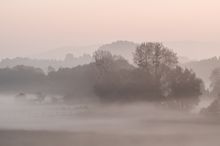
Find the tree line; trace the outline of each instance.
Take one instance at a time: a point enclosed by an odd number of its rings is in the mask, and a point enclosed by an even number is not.
[[[96,97],[102,102],[112,103],[113,102],[131,102],[144,101],[161,103],[165,104],[170,103],[181,108],[188,108],[193,106],[198,103],[199,97],[204,89],[202,80],[196,77],[195,73],[191,70],[178,66],[178,60],[177,56],[173,51],[166,47],[161,43],[147,42],[138,46],[133,54],[133,58],[134,64],[130,64],[127,60],[120,56],[111,54],[111,53],[105,50],[98,50],[93,53],[94,61],[89,64],[79,66],[72,68],[60,68],[58,71],[52,70],[46,75],[41,69],[37,68],[24,66],[18,66],[11,68],[0,69],[0,92],[5,93],[17,93],[21,92],[30,93],[38,93],[40,92],[49,95],[62,95],[66,101],[72,100],[78,98],[91,98]]]
[[[37,68],[41,68],[45,73],[48,72],[48,67],[52,68],[55,70],[57,70],[62,67],[65,68],[69,68],[76,67],[76,66],[90,63],[92,60],[92,56],[91,56],[87,54],[81,55],[83,56],[75,57],[73,54],[69,53],[68,55],[67,53],[64,59],[65,60],[60,60],[38,59],[34,59],[18,57],[10,59],[9,58],[3,59],[0,62],[0,68],[4,68],[9,67],[11,68],[19,65],[30,66]]]

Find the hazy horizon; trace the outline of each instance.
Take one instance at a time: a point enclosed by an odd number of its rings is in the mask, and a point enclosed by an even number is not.
[[[59,46],[52,48],[47,48],[44,50],[33,49],[32,47],[28,48],[32,51],[26,51],[22,49],[16,49],[15,52],[9,51],[7,53],[7,50],[2,52],[0,56],[0,60],[3,59],[8,58],[25,57],[35,59],[53,59],[62,60],[64,59],[66,54],[71,53],[75,56],[78,57],[85,55],[83,54],[88,54],[92,55],[95,50],[96,50],[103,45],[107,44],[111,44],[112,42],[121,41],[127,41],[137,43],[139,44],[143,42],[149,42],[151,41],[133,42],[135,41],[125,40],[120,39],[122,40],[116,40],[111,42],[107,42],[100,44],[83,45],[67,45]],[[193,60],[197,61],[214,57],[220,57],[220,50],[218,50],[218,43],[220,46],[220,43],[216,42],[197,42],[191,41],[167,42],[159,41],[157,42],[162,42],[165,46],[174,51],[180,57],[185,57],[193,61]],[[0,50],[4,50],[1,47]],[[209,50],[207,55],[207,50]],[[153,41],[151,42],[156,42],[157,41]],[[54,53],[56,54],[54,57]],[[60,54],[58,53],[63,52]],[[208,49],[205,48],[210,48]]]
[[[220,2],[216,0],[186,0],[182,1],[176,0],[138,0],[134,1],[130,0],[89,0],[38,0],[2,0],[0,3],[0,44],[1,58],[20,56],[29,56],[65,46],[88,46],[92,44],[103,44],[118,40],[127,40],[139,43],[145,41],[155,41],[164,42],[172,49],[182,56],[186,56],[193,59],[199,59],[206,58],[220,54],[219,44],[220,33],[219,29],[220,19],[217,17],[220,12],[219,6]]]
[[[85,146],[89,145],[98,146],[177,146],[214,146],[219,144],[220,124],[220,19],[220,0],[0,0],[0,114],[0,146],[71,146]]]

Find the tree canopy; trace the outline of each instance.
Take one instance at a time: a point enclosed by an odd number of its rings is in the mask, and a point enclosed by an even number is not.
[[[49,71],[47,75],[40,69],[23,66],[18,66],[11,68],[0,69],[0,90],[2,93],[15,92],[16,95],[20,92],[25,93],[41,93],[45,95],[49,94],[54,95],[54,94],[63,96],[66,100],[79,99],[83,97],[87,97],[91,98],[96,97],[103,102],[126,102],[147,101],[159,103],[171,102],[182,106],[179,107],[191,107],[197,103],[202,90],[202,81],[190,70],[182,68],[178,66],[178,60],[176,54],[164,46],[160,43],[144,43],[138,46],[134,54],[134,62],[136,65],[131,65],[127,60],[122,57],[117,55],[113,55],[109,52],[104,50],[98,50],[93,54],[94,62],[89,64],[70,68],[61,68],[56,70],[48,66]],[[218,88],[220,86],[215,86],[216,91]]]

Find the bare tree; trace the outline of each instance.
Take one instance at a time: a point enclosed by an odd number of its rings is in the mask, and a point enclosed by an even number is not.
[[[95,62],[96,66],[101,74],[101,75],[106,73],[108,71],[112,69],[113,63],[114,62],[113,55],[108,51],[102,50],[98,50],[94,52],[93,57],[95,60]]]
[[[143,43],[139,46],[137,47],[135,52],[134,55],[134,63],[141,68],[155,75],[156,78],[160,78],[161,73],[166,70],[164,69],[174,68],[178,63],[178,59],[176,54],[169,49],[165,47],[162,43],[154,43],[151,42],[147,43]]]

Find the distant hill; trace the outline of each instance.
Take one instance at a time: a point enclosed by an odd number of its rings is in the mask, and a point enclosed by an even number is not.
[[[192,60],[187,57],[183,56],[178,56],[178,60],[180,64],[185,64],[191,62]]]
[[[198,61],[193,61],[187,57],[183,56],[178,56],[180,65],[191,69],[195,72],[197,76],[203,80],[207,88],[210,84],[210,80],[209,79],[211,74],[214,69],[220,67],[220,58],[215,57]],[[136,43],[128,41],[117,41],[109,44],[102,45],[99,49],[105,50],[109,51],[114,54],[123,56],[124,57],[131,63],[133,62],[133,53],[138,45],[138,43]],[[164,45],[168,47],[171,46],[173,45],[167,44]],[[174,50],[179,50],[175,48],[174,46]],[[177,55],[179,55],[178,53]]]
[[[124,57],[126,59],[131,63],[133,62],[133,53],[138,45],[138,44],[133,42],[127,41],[117,41],[113,42],[109,44],[102,45],[102,46],[98,48],[101,50],[105,50],[110,52],[115,55],[120,55]]]
[[[0,68],[5,68],[7,67],[12,68],[18,65],[30,66],[34,67],[39,68],[46,72],[48,71],[48,67],[52,67],[56,70],[60,68],[65,68],[63,67],[71,68],[76,66],[90,63],[93,60],[92,55],[93,52],[98,49],[108,50],[114,54],[121,55],[127,59],[131,61],[132,61],[132,51],[133,53],[135,49],[137,45],[137,44],[127,41],[117,41],[110,44],[106,44],[101,46],[101,47],[96,46],[78,47],[64,47],[51,50],[43,52],[43,53],[35,55],[33,57],[38,59],[34,59],[25,57],[18,57],[9,59],[9,58],[2,59],[0,62]],[[74,56],[75,54],[79,56]],[[87,53],[89,54],[84,54]]]
[[[66,46],[54,49],[49,50],[44,52],[40,52],[42,53],[32,55],[31,58],[44,59],[63,60],[64,56],[69,53],[70,53],[77,57],[82,56],[85,54],[93,55],[92,54],[93,52],[98,49],[100,45],[92,45],[88,46]]]
[[[203,80],[207,88],[210,84],[210,80],[209,79],[211,74],[214,69],[220,67],[220,58],[215,57],[198,61],[193,61],[187,57],[183,56],[178,56],[179,58],[179,63],[183,66],[191,69],[195,72],[197,76]],[[120,55],[126,58],[131,64],[133,61],[133,53],[138,45],[138,43],[136,43],[128,41],[117,41],[109,44],[102,45],[99,49],[106,50],[112,52],[113,54]],[[170,45],[167,44],[169,49],[169,47]],[[173,50],[177,50],[176,48]],[[165,45],[166,47],[166,44]]]
[[[220,67],[220,58],[214,57],[212,58],[206,59],[198,61],[193,61],[183,64],[185,67],[190,68],[197,74],[197,76],[201,78],[205,83],[207,87],[210,85],[210,77],[213,70]]]
[[[111,53],[116,55],[120,55],[124,57],[126,59],[131,63],[133,62],[133,53],[134,53],[136,48],[139,44],[134,42],[128,41],[117,41],[107,44],[103,45],[98,49],[105,50],[111,52]],[[187,57],[183,56],[179,56],[179,63],[181,64],[186,63],[192,61]]]
[[[131,63],[133,63],[133,52],[134,54],[136,48],[139,44],[134,42],[128,41],[124,41],[120,40],[118,41],[114,41],[114,42],[98,46],[98,45],[79,47],[63,47],[43,52],[42,53],[33,55],[32,57],[38,59],[23,58],[19,57],[11,59],[3,59],[0,63],[0,68],[9,67],[13,67],[17,65],[22,65],[31,66],[43,69],[43,70],[47,72],[48,66],[54,67],[56,69],[57,69],[61,67],[74,67],[78,65],[81,65],[89,63],[92,61],[92,55],[95,50],[99,49],[108,51],[116,55],[121,55]],[[207,82],[208,81],[208,77],[210,74],[210,72],[207,76],[206,72],[200,73],[200,67],[205,61],[197,62],[193,62],[188,58],[184,56],[179,56],[179,62],[185,66],[193,69],[198,75],[200,77],[206,81]],[[74,54],[72,58],[72,60],[67,61],[64,57],[64,56],[68,54]]]
[[[187,56],[193,59],[200,60],[213,57],[220,53],[220,52],[219,48],[220,44],[219,42],[211,41],[167,41],[163,42],[165,46],[166,46],[171,49],[175,50],[175,52],[182,56]],[[207,50],[209,50],[209,53],[207,53]]]
[[[80,65],[82,65],[90,63],[92,60],[92,59],[91,55],[85,54],[84,55],[79,57],[75,57],[70,53],[69,52],[63,60],[49,59],[38,59],[24,58],[18,57],[10,59],[9,58],[3,59],[0,62],[0,68],[4,68],[9,67],[7,68],[12,68],[19,65],[30,66],[37,68],[39,68],[46,72],[47,72],[49,67],[52,68],[54,68],[56,70],[60,68],[71,68]]]

